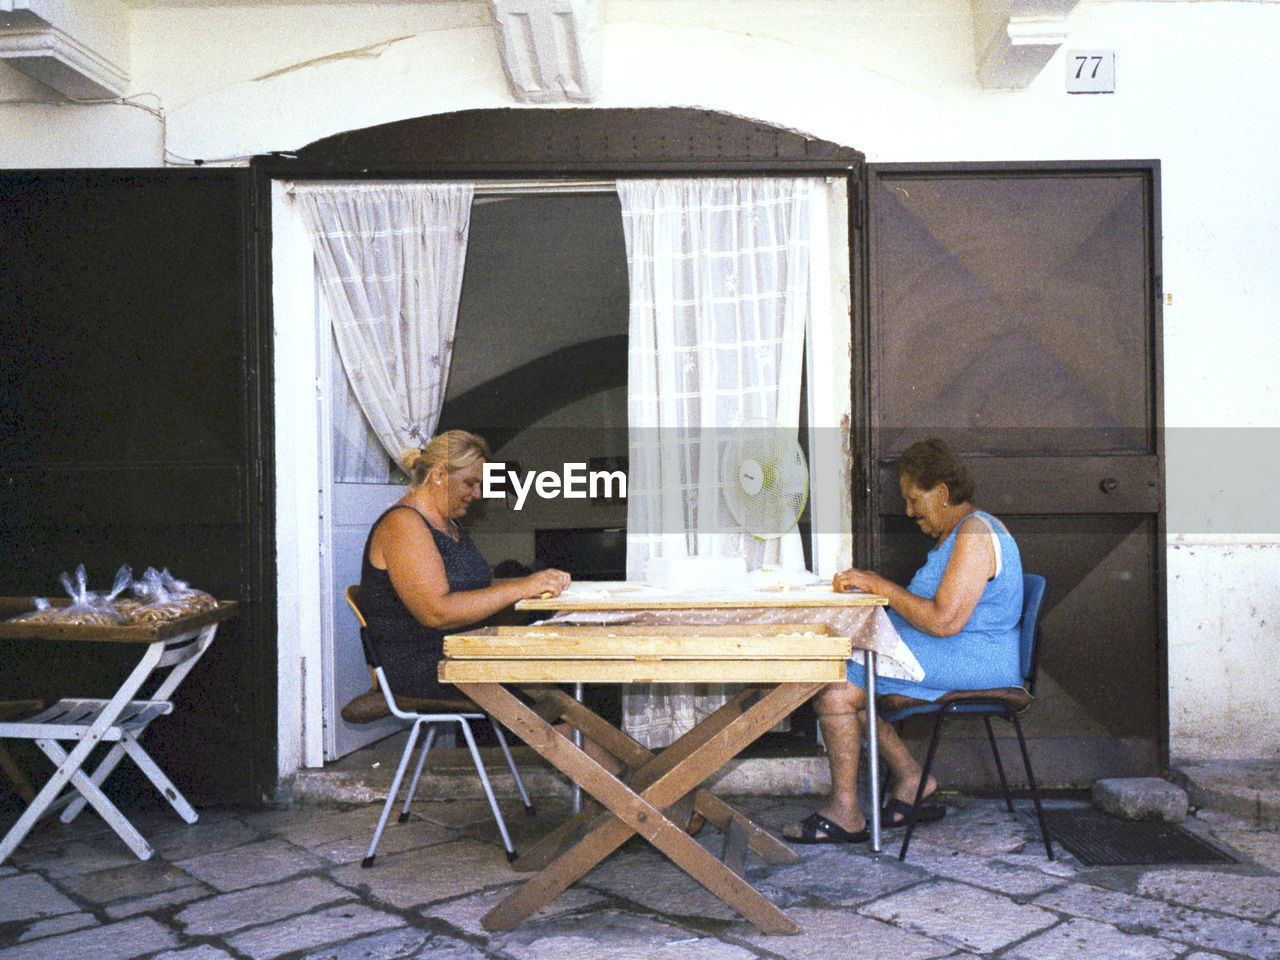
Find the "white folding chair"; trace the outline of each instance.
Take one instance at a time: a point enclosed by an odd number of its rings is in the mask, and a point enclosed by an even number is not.
[[[412,779],[405,794],[398,822],[405,822],[439,724],[456,722],[461,729],[503,842],[509,861],[514,861],[517,856],[468,721],[489,719],[527,813],[531,815],[535,812],[500,725],[468,700],[460,696],[453,699],[420,699],[393,695],[377,654],[368,636],[367,624],[359,606],[359,586],[348,586],[345,597],[358,619],[365,656],[391,715],[412,724],[407,741],[367,853],[360,864],[367,869],[374,863],[377,847],[390,815],[419,737],[425,727],[425,737]]]
[[[87,804],[92,806],[140,859],[147,860],[154,854],[151,846],[101,790],[101,784],[127,754],[186,823],[194,823],[199,816],[137,740],[153,720],[173,711],[172,694],[215,638],[216,623],[150,642],[141,659],[111,699],[62,699],[32,717],[0,723],[0,739],[30,739],[51,759],[57,769],[0,843],[0,863],[4,862],[37,822],[57,805],[67,804],[60,819],[69,824]],[[82,770],[93,749],[101,743],[114,744],[90,775]],[[153,673],[168,671],[148,699],[133,700]],[[75,743],[69,753],[62,748],[61,741]],[[74,789],[63,795],[68,784]]]

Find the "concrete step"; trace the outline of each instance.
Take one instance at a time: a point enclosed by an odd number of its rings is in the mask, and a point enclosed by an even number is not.
[[[361,803],[385,799],[403,752],[406,734],[400,733],[318,768],[300,770],[284,788],[285,798],[304,802]],[[786,795],[826,793],[830,782],[825,756],[748,758],[731,761],[711,781],[719,792],[736,795]],[[485,796],[466,747],[433,747],[418,787],[418,798],[437,800],[481,799]],[[535,800],[546,797],[570,797],[571,783],[529,748],[520,746],[511,750],[528,793]],[[520,796],[500,750],[496,747],[480,748],[496,796],[506,801]],[[412,777],[412,763],[405,775]]]
[[[1280,759],[1263,759],[1188,761],[1174,763],[1169,779],[1187,791],[1189,803],[1194,807],[1207,808],[1261,824],[1280,827]]]

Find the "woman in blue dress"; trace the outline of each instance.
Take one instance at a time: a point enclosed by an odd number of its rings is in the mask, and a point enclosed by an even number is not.
[[[878,680],[877,693],[901,695],[921,701],[934,701],[951,690],[1016,686],[1022,682],[1019,661],[1019,627],[1022,605],[1022,569],[1017,545],[1001,521],[973,506],[974,483],[963,463],[941,440],[931,439],[911,445],[898,460],[900,486],[907,513],[937,544],[905,589],[871,571],[852,569],[837,574],[832,582],[837,591],[862,590],[888,597],[890,618],[926,673],[920,683],[884,678]],[[848,843],[868,840],[867,822],[858,805],[856,776],[866,701],[864,665],[850,662],[847,682],[828,686],[814,700],[830,766],[832,791],[825,806],[783,834],[799,843]],[[886,808],[884,826],[899,826],[910,814],[923,771],[890,725],[880,722],[880,752],[894,776]],[[946,809],[936,803],[918,811],[920,820],[938,819]],[[931,776],[922,796],[934,794],[938,784]]]

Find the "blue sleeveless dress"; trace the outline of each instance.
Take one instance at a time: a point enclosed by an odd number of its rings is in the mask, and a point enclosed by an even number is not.
[[[998,542],[997,575],[989,580],[969,620],[955,636],[935,637],[915,628],[893,610],[887,611],[889,618],[926,673],[920,683],[877,676],[877,694],[900,694],[932,702],[949,691],[1020,685],[1020,625],[1023,597],[1022,567],[1016,542],[1002,523],[986,512],[974,511],[928,554],[925,564],[916,573],[906,588],[912,593],[927,598],[935,597],[961,525],[974,515],[985,521]],[[848,680],[865,688],[865,668],[861,663],[849,662]]]
[[[373,535],[381,521],[393,510],[414,508],[399,503],[385,511],[372,526],[364,548],[362,563],[360,606],[368,626],[368,635],[385,671],[392,691],[397,694],[425,698],[458,696],[458,691],[451,685],[439,683],[436,666],[443,655],[444,632],[420,623],[406,607],[394,589],[388,572],[372,566],[369,555]],[[434,529],[423,517],[422,522],[428,527],[443,561],[450,591],[479,590],[492,584],[488,564],[463,528],[457,541]]]

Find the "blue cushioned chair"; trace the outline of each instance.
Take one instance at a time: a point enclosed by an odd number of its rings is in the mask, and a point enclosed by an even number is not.
[[[1023,686],[980,690],[951,691],[933,703],[898,695],[888,695],[880,700],[880,718],[897,725],[910,716],[931,715],[937,717],[923,769],[923,774],[911,814],[908,818],[899,859],[904,860],[915,825],[916,813],[923,799],[921,795],[927,782],[945,721],[952,716],[980,717],[985,725],[1008,810],[1013,813],[1013,803],[990,720],[995,717],[1011,722],[1016,732],[1045,848],[1050,860],[1054,858],[1050,836],[1045,824],[1039,791],[1034,776],[1018,714],[1032,702],[1035,690],[1040,633],[1039,618],[1046,583],[1043,576],[1024,573],[1024,594],[1020,633],[1021,670],[1024,680]]]

